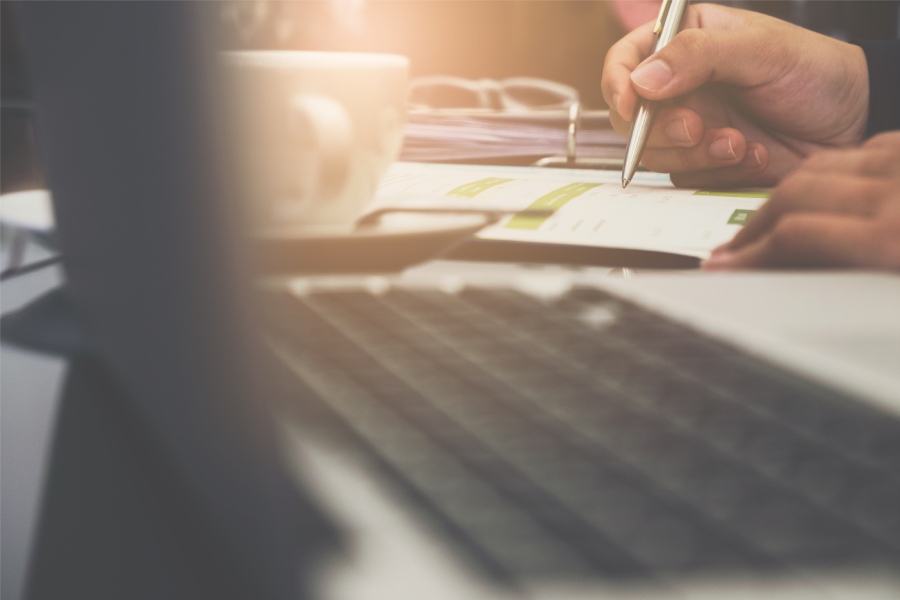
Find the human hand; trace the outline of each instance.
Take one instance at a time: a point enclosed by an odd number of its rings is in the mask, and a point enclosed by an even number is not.
[[[868,267],[900,270],[900,131],[876,136],[859,148],[819,152],[809,159],[775,189],[770,199],[732,240],[714,251],[704,268],[714,270],[759,267]]]
[[[615,44],[606,56],[601,85],[615,130],[627,136],[640,97],[665,103],[657,116],[642,162],[652,170],[672,173],[673,184],[691,187],[716,187],[736,185],[774,185],[817,149],[851,146],[861,141],[868,116],[868,73],[863,49],[812,32],[765,15],[715,5],[703,4],[689,6],[682,31],[664,48],[649,58],[655,41],[651,22],[637,29]]]

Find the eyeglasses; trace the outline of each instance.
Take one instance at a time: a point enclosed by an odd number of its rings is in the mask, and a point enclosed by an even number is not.
[[[580,100],[576,88],[558,82],[532,77],[513,77],[500,80],[486,79],[473,80],[454,76],[436,75],[416,78],[409,85],[409,104],[412,111],[457,110],[495,112],[528,112],[542,110],[566,109]]]

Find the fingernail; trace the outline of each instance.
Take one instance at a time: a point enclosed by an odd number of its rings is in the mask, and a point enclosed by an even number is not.
[[[701,268],[707,270],[714,270],[726,268],[730,266],[734,256],[732,252],[722,251],[720,252],[711,254],[709,258],[701,263]]]
[[[757,167],[761,165],[762,163],[758,148],[753,148],[751,152],[751,157],[752,155],[751,162],[752,166]]]
[[[736,158],[732,143],[728,136],[716,139],[710,144],[709,151],[711,157],[717,160],[726,161],[732,160]]]
[[[613,109],[621,115],[622,111],[620,107],[621,93],[614,93],[612,99]]]
[[[677,143],[688,144],[692,144],[693,142],[685,118],[678,118],[670,121],[664,126],[664,132],[669,139]]]
[[[655,59],[650,62],[640,65],[631,75],[632,82],[640,87],[650,91],[656,91],[662,88],[672,79],[673,75],[672,69],[666,62],[661,59]]]
[[[745,156],[744,160],[741,163],[743,167],[752,168],[760,167],[762,163],[758,148],[753,147],[749,150]]]

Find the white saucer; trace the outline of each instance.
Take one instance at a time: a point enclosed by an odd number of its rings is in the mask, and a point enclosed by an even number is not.
[[[264,274],[347,273],[396,272],[412,265],[436,258],[455,244],[468,238],[490,222],[489,216],[476,214],[454,215],[432,215],[390,214],[383,217],[377,224],[356,229],[351,226],[295,226],[273,227],[261,230],[255,236],[260,266]]]

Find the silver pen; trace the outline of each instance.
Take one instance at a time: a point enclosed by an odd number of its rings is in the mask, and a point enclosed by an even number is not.
[[[658,108],[656,103],[640,100],[637,114],[633,122],[627,144],[622,174],[622,183],[623,189],[629,184],[636,171],[647,143]],[[657,52],[667,45],[680,30],[689,0],[663,0],[653,32],[657,37],[653,52]]]

